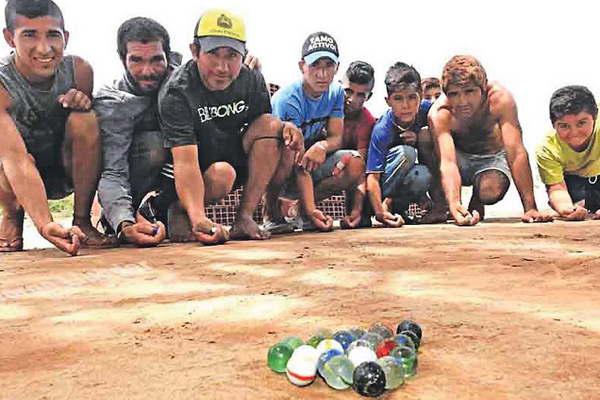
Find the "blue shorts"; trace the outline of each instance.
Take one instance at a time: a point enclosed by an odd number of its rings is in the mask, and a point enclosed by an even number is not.
[[[484,171],[495,170],[502,172],[510,181],[511,174],[506,157],[506,152],[503,150],[493,154],[487,154],[483,155],[466,153],[456,149],[456,158],[462,181],[462,186],[472,186],[476,176]]]
[[[429,188],[431,180],[431,175],[427,167],[416,163],[417,156],[417,152],[414,147],[406,145],[399,145],[389,149],[386,159],[385,170],[380,179],[382,194],[384,198],[390,197],[391,198],[404,199],[406,204],[410,202],[416,201],[426,193]]]

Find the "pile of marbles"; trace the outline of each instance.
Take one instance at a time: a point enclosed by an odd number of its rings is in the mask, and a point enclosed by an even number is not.
[[[298,386],[310,385],[320,375],[329,387],[338,390],[352,388],[361,395],[369,397],[376,397],[383,394],[385,390],[393,390],[404,384],[405,380],[416,374],[418,361],[417,354],[422,340],[422,329],[417,323],[405,319],[397,327],[395,336],[391,329],[380,323],[375,323],[366,331],[360,328],[352,328],[335,332],[327,329],[320,329],[305,342],[297,336],[290,336],[269,348],[266,361],[270,369],[278,373],[285,373],[290,382]]]

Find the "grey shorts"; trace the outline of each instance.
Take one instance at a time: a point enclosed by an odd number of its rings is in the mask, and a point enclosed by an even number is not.
[[[355,150],[341,149],[327,155],[325,161],[316,169],[312,171],[311,176],[315,187],[323,180],[333,175],[333,171],[337,163],[341,160],[344,155],[349,154],[353,157],[361,158],[361,156],[359,152]],[[295,181],[288,181],[284,190],[284,196],[293,199],[299,198],[299,193]]]
[[[506,152],[503,150],[494,154],[488,154],[484,155],[465,153],[457,149],[456,150],[456,157],[458,166],[460,173],[463,186],[472,186],[476,176],[484,171],[495,170],[502,172],[510,180],[511,174],[506,157]]]

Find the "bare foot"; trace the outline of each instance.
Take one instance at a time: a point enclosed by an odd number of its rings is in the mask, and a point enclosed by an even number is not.
[[[0,252],[14,252],[23,250],[23,226],[24,212],[22,208],[21,208],[12,213],[6,213],[4,214],[0,223]]]
[[[268,231],[261,229],[251,216],[244,216],[238,215],[232,228],[230,234],[232,239],[239,240],[264,240],[270,238],[270,234]]]
[[[118,242],[116,237],[112,236],[105,235],[101,233],[95,228],[92,225],[89,218],[82,218],[74,217],[72,224],[73,226],[77,226],[85,236],[81,243],[81,247],[88,248],[111,248],[118,247]]]
[[[480,217],[480,221],[484,221],[485,211],[485,207],[479,200],[476,196],[472,196],[469,204],[468,207],[469,212],[473,213],[473,211],[477,211],[478,212]]]

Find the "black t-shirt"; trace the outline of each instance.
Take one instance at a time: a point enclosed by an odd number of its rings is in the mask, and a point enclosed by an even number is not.
[[[246,127],[262,114],[271,113],[271,107],[269,93],[262,75],[259,71],[248,69],[244,64],[239,75],[228,88],[222,91],[209,91],[202,82],[195,62],[190,60],[175,71],[161,89],[158,96],[160,124],[165,137],[165,147],[169,148],[186,145],[197,144],[203,151],[212,151],[201,147],[226,143],[235,137],[240,142]]]

